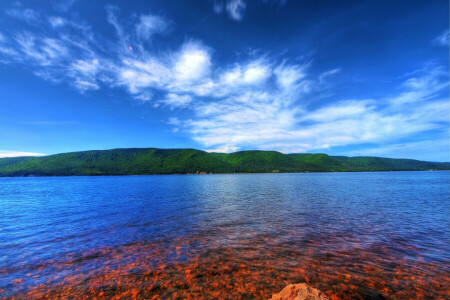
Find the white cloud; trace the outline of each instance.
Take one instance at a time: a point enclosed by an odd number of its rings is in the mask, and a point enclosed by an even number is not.
[[[133,96],[137,99],[145,102],[148,101],[152,100],[153,98],[153,93],[146,91],[145,92],[141,92],[137,95]]]
[[[189,41],[182,45],[180,49],[163,56],[156,56],[146,55],[130,57],[120,56],[122,59],[122,64],[117,66],[113,76],[117,76],[117,81],[119,85],[126,86],[130,92],[137,98],[142,97],[142,93],[148,93],[153,89],[163,90],[170,93],[193,93],[199,95],[209,94],[211,91],[211,84],[214,85],[209,77],[212,65],[211,60],[211,55],[209,49],[198,42]]]
[[[246,6],[245,2],[242,0],[228,0],[227,4],[226,5],[226,9],[228,13],[231,18],[237,21],[239,21],[242,19]]]
[[[442,67],[432,65],[428,65],[420,70],[414,71],[414,76],[405,81],[402,87],[405,91],[389,100],[394,105],[401,105],[409,103],[414,103],[427,100],[434,97],[436,93],[448,87],[448,74],[444,71]]]
[[[246,8],[246,4],[244,0],[214,0],[213,3],[213,11],[217,14],[219,14],[225,11],[232,20],[238,21],[242,20]]]
[[[188,95],[182,95],[171,93],[169,93],[166,97],[158,102],[159,103],[164,105],[165,106],[169,106],[171,109],[179,107],[187,107],[185,106],[192,102],[192,98]]]
[[[305,115],[301,120],[310,120],[318,122],[334,121],[336,120],[348,118],[353,116],[357,116],[375,109],[374,101],[368,100],[361,100],[357,101],[342,101],[337,103],[332,106],[324,107],[312,112]]]
[[[307,65],[302,66],[294,65],[285,65],[283,64],[275,69],[274,72],[277,78],[277,82],[281,88],[286,89],[290,89],[306,76],[306,73]]]
[[[257,63],[255,63],[248,66],[243,75],[243,81],[248,84],[260,84],[264,82],[268,79],[271,74],[269,67],[263,64]]]
[[[141,15],[140,17],[140,21],[136,26],[136,32],[138,37],[145,40],[148,40],[154,33],[158,33],[162,32],[166,29],[167,25],[166,23],[161,17],[148,14],[150,15]]]
[[[450,30],[448,29],[434,39],[433,42],[434,45],[443,46],[447,46],[448,48],[449,44]]]
[[[18,54],[17,51],[16,51],[7,44],[8,40],[5,35],[0,32],[0,54],[1,54],[5,57],[0,57],[0,63],[8,63],[10,62],[8,58],[17,58]]]
[[[68,11],[75,2],[77,0],[57,0],[59,1],[52,2],[52,4],[55,8],[56,9],[64,12]]]
[[[49,17],[48,20],[52,27],[56,28],[59,27],[64,26],[66,24],[66,20],[60,17]]]
[[[181,121],[177,118],[176,117],[173,117],[169,118],[168,124],[171,125],[181,125]]]
[[[68,125],[72,125],[76,123],[77,122],[71,121],[29,121],[27,122],[23,122],[23,124],[31,125],[44,126],[51,126]]]
[[[434,68],[414,80],[408,79],[403,86],[409,90],[402,93],[413,91],[420,94],[428,93],[429,97],[413,106],[406,103],[398,103],[399,96],[384,100],[352,100],[340,101],[309,111],[293,100],[285,101],[284,97],[292,97],[292,93],[276,91],[258,92],[247,92],[246,94],[225,96],[223,100],[207,103],[198,103],[194,106],[197,118],[185,122],[187,129],[195,140],[203,144],[207,148],[219,149],[233,147],[264,149],[274,149],[284,152],[292,152],[318,150],[338,146],[367,143],[387,143],[419,133],[448,127],[449,119],[449,103],[429,93],[430,89],[444,85],[438,68]]]
[[[54,65],[58,61],[65,57],[69,54],[69,51],[65,44],[58,40],[53,38],[37,36],[27,32],[17,34],[15,39],[18,44],[20,50],[25,56],[21,59],[25,60],[31,59],[33,63],[35,63],[41,66],[45,66]]]
[[[176,56],[175,60],[175,64],[173,68],[173,72],[176,79],[183,81],[194,81],[203,78],[209,74],[211,66],[211,59],[210,54],[206,47],[205,47],[199,43],[193,42],[189,42],[184,44],[180,52]]]
[[[247,5],[245,0],[212,0],[213,4],[213,9],[214,13],[219,14],[226,12],[230,18],[236,21],[242,21]],[[258,4],[262,4],[274,7],[274,6],[279,8],[285,4],[287,0],[262,0]]]
[[[172,73],[169,66],[157,58],[151,57],[145,60],[123,60],[123,65],[118,67],[117,74],[119,84],[127,86],[130,92],[137,96],[142,93],[148,92],[148,88],[162,88],[167,85],[168,85],[172,78]]]
[[[213,3],[213,11],[217,14],[222,13],[224,8],[223,2],[220,0],[214,0]]]
[[[16,8],[6,9],[6,14],[16,18],[21,19],[29,23],[32,23],[38,21],[39,17],[39,13],[31,9],[26,9],[19,7]]]
[[[29,156],[41,156],[46,155],[41,153],[27,152],[17,151],[5,150],[0,150],[0,158],[14,157]]]
[[[332,76],[342,71],[341,70],[340,68],[335,68],[337,69],[334,69],[324,72],[321,74],[320,74],[319,78],[319,82],[323,82],[328,78],[326,77]]]
[[[272,68],[270,64],[261,59],[246,63],[236,64],[231,68],[230,68],[218,73],[218,77],[217,84],[215,92],[216,95],[227,95],[237,91],[240,87],[256,85],[260,85],[266,82],[272,75]]]
[[[108,5],[105,7],[107,14],[107,20],[115,29],[118,36],[121,40],[124,39],[124,34],[123,29],[117,18],[117,14],[119,11],[119,10],[116,6]]]
[[[98,85],[96,77],[100,67],[98,59],[94,59],[87,61],[81,60],[77,60],[73,62],[70,66],[68,71],[68,75],[74,79],[74,86],[83,92],[87,90],[94,90],[99,89],[99,85]]]
[[[11,48],[5,47],[0,46],[0,53],[9,57],[17,57],[18,55],[17,51]],[[3,63],[9,63],[9,61],[0,58],[0,61]]]
[[[400,143],[396,143],[384,145],[382,144],[372,148],[366,148],[362,150],[351,151],[346,155],[357,156],[381,156],[395,158],[412,158],[421,160],[436,161],[450,161],[450,138],[438,138],[436,139],[428,139],[420,141],[411,141]]]
[[[224,146],[220,148],[210,149],[204,150],[207,152],[225,153],[229,153],[238,151],[241,148],[234,146]]]
[[[69,51],[67,47],[62,43],[58,40],[50,38],[44,38],[42,41],[42,46],[41,44],[40,49],[45,56],[50,60],[56,60],[68,55]]]

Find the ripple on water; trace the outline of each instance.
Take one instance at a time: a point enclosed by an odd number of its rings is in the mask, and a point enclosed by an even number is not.
[[[31,298],[50,297],[100,298],[109,299],[114,295],[129,298],[212,299],[266,299],[290,283],[305,282],[334,298],[358,299],[375,298],[450,298],[450,259],[448,219],[449,172],[389,172],[385,173],[214,175],[206,176],[155,176],[0,179],[0,224],[5,224],[0,229],[0,293],[5,299],[13,297]]]

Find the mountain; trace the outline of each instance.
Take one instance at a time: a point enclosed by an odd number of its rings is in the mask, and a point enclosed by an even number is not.
[[[26,157],[0,158],[0,176],[62,176],[85,175],[129,175],[162,174],[213,173],[259,173],[294,172],[325,172],[368,171],[400,171],[433,170],[450,170],[450,163],[429,162],[407,159],[395,159],[375,157],[357,157],[331,156],[324,154],[284,154],[274,151],[241,151],[227,154],[221,153],[210,153],[193,149],[126,148],[122,149],[88,151],[65,153],[40,157]]]

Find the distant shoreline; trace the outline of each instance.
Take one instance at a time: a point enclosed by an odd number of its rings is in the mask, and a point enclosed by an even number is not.
[[[450,172],[450,170],[386,170],[384,171],[328,171],[306,172],[279,172],[275,173],[267,172],[255,172],[251,173],[247,172],[221,173],[209,173],[205,174],[185,173],[173,173],[151,174],[105,174],[83,175],[35,175],[13,176],[4,176],[0,175],[0,178],[33,178],[56,177],[105,177],[138,176],[173,176],[180,175],[178,176],[191,175],[250,175],[262,175],[285,174],[317,174],[340,173],[338,174],[347,173],[372,173],[395,172]]]
[[[66,153],[47,156],[31,157],[0,158],[0,177],[30,177],[59,176],[106,176],[141,175],[224,174],[264,174],[287,173],[360,172],[398,171],[417,171],[450,170],[450,163],[444,162],[430,162],[408,159],[397,159],[363,156],[358,157],[332,156],[324,154],[285,154],[274,151],[264,151],[254,150],[229,153],[213,153],[192,149],[127,148],[129,149],[98,150]]]

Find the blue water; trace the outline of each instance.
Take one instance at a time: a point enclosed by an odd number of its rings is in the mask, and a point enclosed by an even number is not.
[[[86,254],[99,249],[121,249],[128,258],[135,254],[126,246],[137,245],[157,245],[163,249],[179,241],[187,240],[182,249],[187,254],[177,258],[167,255],[157,258],[167,265],[190,262],[190,254],[210,253],[217,250],[217,259],[227,261],[218,249],[229,249],[240,263],[264,260],[269,253],[272,260],[278,262],[277,270],[284,280],[292,279],[301,282],[307,275],[289,273],[294,267],[288,257],[293,257],[314,278],[314,270],[305,265],[327,261],[322,272],[339,272],[342,268],[358,278],[352,282],[364,298],[381,287],[370,287],[363,277],[376,276],[362,271],[361,261],[378,269],[374,272],[388,276],[395,273],[395,267],[425,278],[448,283],[450,255],[449,241],[450,223],[450,171],[430,172],[320,173],[311,174],[249,174],[82,177],[0,178],[0,290],[6,297],[19,294],[36,285],[43,284],[49,289],[76,270],[78,260],[83,273],[94,275],[100,271],[98,267],[108,264],[111,257],[94,256],[90,262]],[[320,274],[311,282],[324,290],[333,290],[332,278],[320,279]],[[408,290],[409,283],[390,284],[388,277],[386,285],[393,292],[402,288]],[[61,267],[67,260],[71,260],[70,267]],[[445,285],[437,295],[445,295]],[[259,274],[255,264],[254,274]]]

